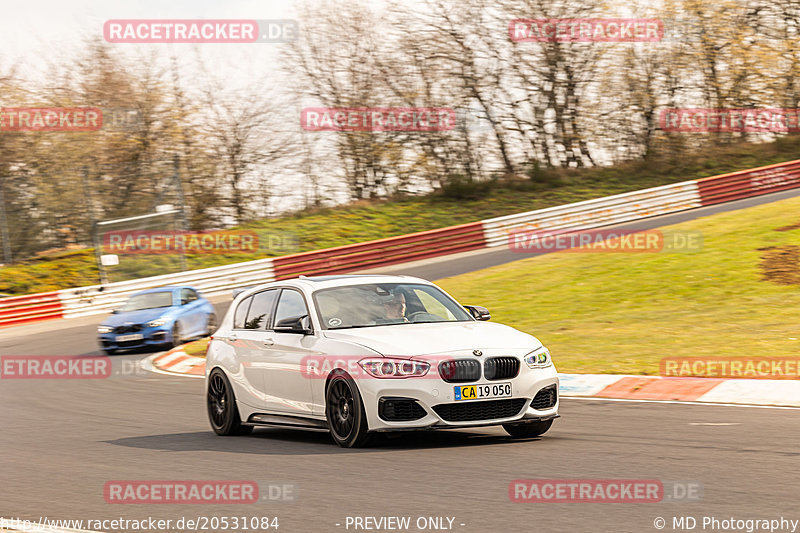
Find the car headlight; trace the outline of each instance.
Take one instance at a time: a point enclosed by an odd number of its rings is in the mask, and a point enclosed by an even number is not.
[[[104,334],[113,332],[113,328],[109,326],[101,325],[102,326],[98,326],[97,331],[100,334]]]
[[[430,364],[423,361],[413,361],[405,359],[398,359],[381,357],[379,358],[371,358],[360,360],[359,365],[371,376],[377,378],[397,378],[420,377],[425,375],[430,368]]]
[[[148,328],[149,327],[157,327],[165,325],[168,321],[169,320],[164,318],[160,318],[151,321],[147,323]]]
[[[543,347],[541,347],[524,356],[525,363],[531,368],[545,368],[551,366],[552,364],[551,356],[549,350]]]

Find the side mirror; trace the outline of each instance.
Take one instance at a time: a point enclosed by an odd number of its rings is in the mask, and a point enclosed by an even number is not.
[[[189,300],[185,298],[183,299],[181,299],[181,306],[187,305],[189,302]]]
[[[288,318],[281,320],[274,326],[273,331],[281,333],[293,333],[307,335],[312,333],[307,314],[301,316]]]
[[[481,306],[477,306],[465,305],[465,307],[476,320],[483,321],[487,321],[491,319],[490,311],[486,308]]]

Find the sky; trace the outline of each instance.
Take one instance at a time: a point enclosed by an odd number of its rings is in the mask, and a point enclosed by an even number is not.
[[[0,39],[0,65],[17,64],[22,73],[37,78],[47,75],[47,62],[58,62],[61,56],[66,60],[74,57],[86,39],[102,36],[104,22],[111,19],[295,19],[294,2],[283,0],[236,0],[220,1],[198,0],[141,0],[128,2],[95,0],[29,0],[10,2],[2,11],[3,27]],[[250,78],[268,76],[278,71],[277,58],[283,45],[270,43],[236,44],[126,44],[113,45],[121,50],[133,53],[163,51],[165,59],[175,53],[187,66],[198,49],[216,71],[227,75],[232,83],[246,83]]]
[[[297,19],[296,2],[283,0],[131,0],[26,0],[13,2],[6,0],[2,10],[3,29],[0,33],[0,73],[10,65],[15,65],[19,76],[37,85],[47,85],[50,65],[74,61],[85,48],[86,40],[103,37],[103,25],[108,20],[131,19],[247,19],[254,20]],[[282,90],[286,85],[279,57],[286,44],[266,43],[234,44],[145,44],[119,43],[110,45],[119,52],[135,57],[154,53],[167,65],[172,55],[177,56],[185,88],[190,91],[204,78],[196,60],[199,53],[205,66],[220,80],[224,80],[226,90],[257,84],[267,90]],[[280,190],[275,192],[279,204],[298,208],[301,194],[295,188],[288,199]]]

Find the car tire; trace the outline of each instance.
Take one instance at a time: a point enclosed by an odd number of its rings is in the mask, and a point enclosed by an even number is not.
[[[354,380],[343,371],[332,376],[328,383],[326,391],[326,417],[332,438],[340,446],[346,448],[366,446],[372,439],[372,435],[368,431],[368,424],[362,399]]]
[[[252,433],[253,427],[242,425],[233,390],[227,377],[221,369],[215,368],[208,377],[207,402],[207,409],[210,423],[215,433],[222,436],[243,435]]]
[[[171,336],[172,336],[171,345],[173,348],[183,344],[182,336],[180,326],[178,321],[176,320],[173,326]]]
[[[502,426],[510,436],[516,438],[528,438],[540,436],[549,430],[554,420],[551,420],[531,422],[520,424],[506,424]]]
[[[212,336],[215,331],[217,327],[217,319],[216,315],[212,313],[208,316],[207,329],[207,336]]]
[[[102,351],[104,354],[109,356],[112,355],[116,354],[117,350],[115,349],[111,349],[103,348]]]

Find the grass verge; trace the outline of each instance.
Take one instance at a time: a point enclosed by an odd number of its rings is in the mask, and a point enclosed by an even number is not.
[[[192,356],[205,358],[206,354],[207,347],[210,339],[207,336],[198,340],[189,342],[183,345],[181,348],[186,354]]]
[[[495,320],[536,335],[552,352],[558,371],[572,373],[610,373],[659,374],[659,359],[668,356],[800,356],[800,263],[797,252],[800,240],[800,197],[737,211],[710,216],[669,227],[673,230],[702,231],[703,248],[693,253],[553,253],[439,281],[440,285],[462,302],[488,306]]]

